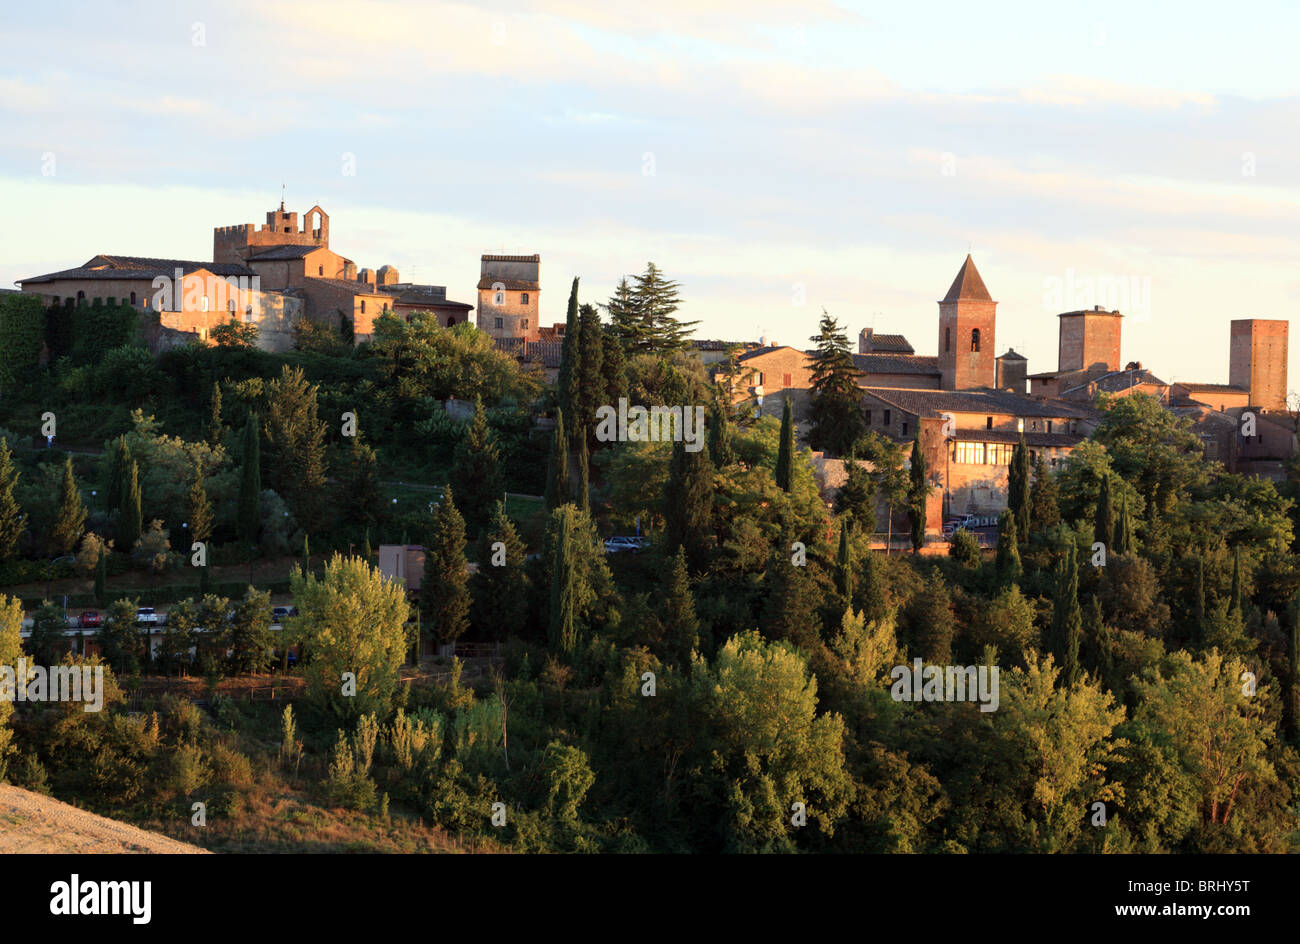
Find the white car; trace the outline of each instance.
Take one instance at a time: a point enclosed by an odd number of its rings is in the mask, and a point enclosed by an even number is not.
[[[630,552],[635,553],[649,545],[649,539],[644,537],[628,536],[613,536],[605,540],[604,545],[606,553]]]
[[[159,621],[158,615],[153,607],[142,607],[137,609],[136,624],[156,625]]]

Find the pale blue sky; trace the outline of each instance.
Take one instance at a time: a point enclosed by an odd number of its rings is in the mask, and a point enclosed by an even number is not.
[[[286,182],[291,210],[319,203],[331,214],[332,247],[364,267],[395,263],[406,278],[448,285],[450,297],[473,303],[479,254],[499,250],[542,254],[544,321],[562,320],[570,277],[582,275],[584,300],[604,300],[617,278],[653,260],[682,283],[686,317],[702,320],[698,336],[805,344],[824,305],[855,335],[863,325],[907,334],[922,354],[935,352],[938,300],[970,249],[999,307],[997,349],[1018,348],[1036,372],[1056,367],[1056,312],[1109,299],[1087,290],[1108,284],[1126,314],[1123,359],[1140,360],[1167,380],[1226,381],[1228,321],[1235,317],[1287,318],[1300,296],[1300,112],[1292,47],[1300,19],[1295,5],[956,3],[899,4],[706,0],[642,3],[509,3],[48,3],[8,11],[0,30],[0,283],[79,263],[97,252],[210,258],[212,226],[262,221]]]

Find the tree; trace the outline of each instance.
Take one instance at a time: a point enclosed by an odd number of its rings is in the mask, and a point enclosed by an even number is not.
[[[796,449],[793,414],[793,403],[791,398],[787,396],[784,401],[778,452],[775,471],[776,485],[788,493],[791,488],[793,463]]]
[[[834,567],[834,581],[837,593],[847,602],[852,601],[854,586],[853,582],[854,572],[849,535],[851,524],[846,520],[841,523],[839,542]]]
[[[570,503],[561,506],[551,512],[541,544],[541,560],[535,590],[538,595],[536,610],[541,616],[541,626],[549,632],[556,603],[555,591],[557,586],[569,588],[561,603],[563,630],[549,637],[554,648],[564,649],[566,640],[572,642],[585,633],[599,631],[617,615],[618,597],[602,544],[589,514]],[[572,608],[572,633],[567,628],[567,611]],[[567,562],[562,562],[557,553],[564,550]],[[560,541],[561,531],[567,536]]]
[[[955,617],[951,595],[939,571],[935,570],[928,576],[922,589],[911,598],[906,609],[906,624],[908,632],[909,655],[913,657],[919,656],[927,662],[941,665],[951,663],[951,649],[955,628]]]
[[[981,560],[981,551],[977,540],[972,533],[964,527],[957,527],[953,533],[949,545],[948,555],[965,567],[974,569],[979,567]],[[999,550],[1002,546],[1001,533],[999,535]]]
[[[111,666],[116,674],[120,676],[137,670],[142,652],[142,638],[137,625],[138,599],[120,598],[110,605],[98,634],[98,640],[104,660]]]
[[[455,504],[452,487],[448,485],[433,512],[431,535],[426,553],[421,589],[421,611],[432,633],[443,644],[453,643],[468,629],[471,600],[468,588],[468,571],[465,553],[465,522]]]
[[[21,600],[0,594],[0,666],[15,666],[22,654],[21,632],[24,615]],[[5,778],[8,758],[12,750],[11,744],[12,734],[8,722],[15,709],[11,698],[0,698],[0,781]]]
[[[349,455],[341,475],[340,506],[346,509],[346,518],[351,524],[367,529],[378,524],[385,511],[376,453],[359,430],[351,439]]]
[[[283,632],[289,636],[284,645],[301,645],[304,654],[308,698],[342,717],[354,720],[368,713],[386,716],[399,683],[399,670],[411,645],[405,589],[399,581],[387,579],[367,562],[335,553],[326,564],[321,579],[296,569],[291,578],[291,591],[300,613]],[[355,683],[355,695],[343,694],[349,682]]]
[[[1082,629],[1082,616],[1078,599],[1078,573],[1075,546],[1070,542],[1057,565],[1051,628],[1052,641],[1050,648],[1062,667],[1062,682],[1071,687],[1078,681],[1078,655]]]
[[[719,400],[715,400],[711,408],[708,431],[708,447],[715,466],[720,472],[735,461],[730,439],[729,421],[726,411]]]
[[[853,601],[854,610],[861,611],[868,622],[875,622],[884,618],[888,610],[879,570],[880,566],[877,554],[868,548],[863,554],[859,566]]]
[[[648,332],[651,343],[648,351],[661,354],[684,349],[690,345],[687,336],[699,321],[681,322],[674,316],[680,306],[679,286],[677,282],[666,279],[653,262],[648,262],[645,272],[634,277],[635,286],[631,292],[638,319]]]
[[[1016,520],[1017,532],[1021,539],[1028,539],[1030,524],[1030,505],[1029,462],[1028,451],[1022,434],[1013,450],[1009,469],[1008,490],[1008,506]]]
[[[706,449],[687,451],[684,441],[675,441],[665,491],[664,513],[665,525],[665,546],[670,554],[684,548],[689,566],[693,572],[700,573],[707,565],[711,547],[714,470]]]
[[[65,555],[73,552],[81,539],[87,514],[76,479],[71,457],[65,458],[58,509],[49,542],[49,552],[53,555]]]
[[[846,455],[867,428],[860,404],[862,391],[858,384],[859,372],[854,364],[849,342],[835,319],[823,310],[818,335],[811,338],[817,345],[812,355],[809,416],[812,424],[807,440],[813,449],[825,450],[838,455]]]
[[[131,451],[124,436],[119,436],[111,453],[108,476],[105,493],[105,500],[107,509],[118,509],[122,507],[123,497],[132,462]]]
[[[221,444],[224,429],[222,415],[222,393],[220,383],[214,383],[210,400],[210,414],[207,429],[207,440],[210,446],[216,447]]]
[[[45,307],[40,298],[25,294],[9,293],[0,300],[0,390],[9,393],[27,369],[37,367],[45,340]]]
[[[1089,596],[1089,603],[1084,615],[1083,638],[1083,655],[1081,659],[1103,683],[1109,684],[1114,672],[1114,645],[1109,629],[1103,618],[1100,602],[1095,594]]]
[[[1128,494],[1126,493],[1121,496],[1119,512],[1115,526],[1114,553],[1121,555],[1134,553],[1135,549],[1132,516],[1130,510]]]
[[[478,570],[472,579],[472,623],[478,637],[488,639],[501,639],[512,634],[522,634],[528,614],[529,577],[525,568],[526,546],[506,512],[504,502],[498,501],[489,526],[480,543]]]
[[[1114,552],[1114,539],[1115,525],[1111,494],[1111,475],[1105,475],[1101,481],[1094,522],[1094,541],[1101,543],[1109,554]]]
[[[1192,638],[1193,647],[1199,649],[1205,645],[1206,633],[1206,603],[1204,573],[1204,558],[1198,554],[1196,561],[1196,573],[1194,595]]]
[[[785,640],[806,650],[814,648],[821,642],[817,609],[822,599],[807,566],[794,563],[789,549],[792,543],[791,533],[788,529],[773,553],[765,577],[768,587],[763,612],[762,626],[764,635],[772,641]]]
[[[561,346],[561,359],[557,381],[557,389],[559,409],[575,417],[578,405],[578,392],[580,379],[579,352],[581,342],[578,294],[579,279],[574,277],[568,302],[565,333]]]
[[[19,477],[19,473],[13,460],[13,455],[4,437],[0,437],[0,562],[11,560],[16,554],[19,540],[26,526],[27,516],[23,514],[16,497],[16,490]]]
[[[606,385],[603,373],[603,331],[598,310],[594,306],[583,304],[580,309],[578,345],[576,351],[578,357],[577,368],[577,398],[574,405],[576,425],[589,431],[595,428],[598,407],[611,402],[606,399]]]
[[[585,426],[580,426],[577,432],[578,443],[577,466],[578,475],[577,496],[577,504],[583,511],[589,511],[590,507],[589,457],[587,443],[587,431]]]
[[[1035,459],[1033,481],[1030,492],[1030,509],[1029,513],[1030,527],[1035,531],[1044,531],[1056,526],[1060,521],[1059,498],[1059,490],[1054,476],[1048,472],[1045,462],[1041,453]]]
[[[475,535],[487,524],[495,504],[503,496],[504,488],[499,450],[488,426],[485,412],[481,399],[476,398],[474,416],[465,435],[455,449],[449,482],[458,497],[469,533]]]
[[[1018,582],[1022,573],[1022,566],[1018,546],[1017,519],[1009,507],[998,516],[998,537],[995,564],[995,569],[999,585],[1004,588]]]
[[[106,582],[107,554],[101,554],[98,559],[96,564],[94,582],[94,597],[97,605],[103,606],[106,599]]]
[[[616,286],[614,293],[604,307],[611,317],[611,335],[617,340],[620,350],[626,354],[639,353],[649,349],[651,342],[649,334],[640,321],[632,288],[625,276]]]
[[[850,515],[863,533],[870,535],[876,528],[876,485],[870,474],[851,453],[844,463],[845,473],[845,480],[836,495],[835,504],[837,513]]]
[[[266,436],[270,450],[268,485],[288,503],[296,518],[307,525],[319,521],[325,498],[325,425],[318,417],[318,388],[308,383],[302,369],[284,365],[280,375],[267,388],[268,411],[266,421]]]
[[[138,464],[133,458],[127,467],[122,489],[121,506],[118,524],[118,545],[129,553],[139,540],[143,530],[142,501]]]
[[[210,333],[210,339],[217,347],[229,350],[251,350],[256,347],[260,331],[258,325],[253,322],[241,322],[232,316],[229,320],[213,328]]]
[[[612,326],[602,325],[601,337],[602,341],[601,372],[604,384],[606,402],[612,405],[617,405],[621,397],[626,397],[628,392],[628,380],[626,360],[623,348]]]
[[[67,626],[67,619],[61,607],[47,600],[33,613],[31,631],[25,647],[35,664],[50,667],[57,665],[69,648],[65,630]]]
[[[250,585],[243,598],[235,604],[228,629],[232,663],[237,673],[258,673],[266,671],[270,664],[274,640],[270,627],[271,607],[269,590],[260,592]]]
[[[692,653],[698,645],[699,624],[689,580],[684,549],[679,548],[670,565],[662,612],[663,639],[667,655],[680,666],[689,666]]]
[[[549,624],[549,639],[552,649],[567,654],[571,653],[577,641],[576,602],[577,592],[570,519],[572,508],[568,505],[561,505],[555,512],[561,517],[555,534],[553,574],[551,584]]]
[[[911,531],[911,541],[914,553],[918,553],[925,540],[925,529],[928,498],[931,488],[928,482],[925,460],[918,435],[913,442],[909,474],[909,485],[907,493],[907,510]]]
[[[1233,547],[1233,565],[1229,598],[1229,612],[1238,614],[1242,612],[1241,556],[1239,544]]]
[[[251,412],[244,428],[241,474],[237,508],[238,535],[248,544],[250,552],[258,537],[260,526],[260,497],[261,489],[259,420],[256,412]]]
[[[569,502],[568,441],[564,427],[564,416],[563,409],[557,410],[556,424],[552,439],[552,447],[548,463],[545,499],[546,509],[551,510]]]
[[[196,460],[189,496],[188,507],[189,531],[193,541],[206,544],[212,535],[215,520],[212,504],[206,493],[201,465]]]

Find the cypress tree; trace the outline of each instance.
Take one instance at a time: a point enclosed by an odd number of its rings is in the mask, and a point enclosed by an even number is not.
[[[106,601],[106,576],[107,550],[100,553],[96,562],[96,566],[94,582],[94,595],[97,605],[102,607]]]
[[[1206,625],[1206,603],[1204,579],[1204,558],[1198,555],[1196,562],[1196,569],[1192,634],[1193,646],[1198,649],[1203,648],[1205,643]]]
[[[719,401],[715,400],[710,413],[708,436],[708,445],[710,454],[717,469],[721,470],[735,461],[731,446],[728,414]]]
[[[471,583],[472,597],[472,623],[478,636],[487,639],[501,639],[512,634],[522,634],[527,618],[530,579],[525,568],[526,546],[506,512],[504,502],[498,501],[488,528],[479,544],[479,567]],[[499,541],[503,552],[499,556],[492,546]]]
[[[674,441],[665,493],[665,538],[668,552],[673,553],[684,547],[688,563],[692,571],[698,574],[707,566],[711,531],[714,468],[705,448],[692,452],[686,450],[684,441]]]
[[[433,512],[431,533],[421,585],[421,612],[437,639],[444,644],[452,643],[463,634],[469,625],[470,600],[465,549],[465,522],[455,505],[452,488],[448,485]]]
[[[841,526],[839,544],[835,561],[834,576],[834,582],[838,593],[847,602],[852,600],[854,588],[852,559],[850,544],[850,521],[844,520]]]
[[[504,487],[499,450],[490,431],[481,399],[476,396],[474,415],[467,432],[455,449],[450,476],[450,483],[459,499],[469,534],[475,535],[487,525],[496,502],[502,498]]]
[[[19,540],[26,526],[27,516],[23,514],[16,497],[16,490],[19,474],[6,440],[0,436],[0,561],[11,560],[16,554]]]
[[[863,613],[867,621],[877,621],[886,615],[887,607],[876,553],[868,548],[865,552],[859,565],[854,598],[854,609]]]
[[[1056,584],[1053,599],[1052,634],[1052,650],[1062,670],[1061,681],[1069,685],[1078,679],[1078,643],[1082,628],[1082,616],[1078,600],[1078,572],[1075,545],[1070,541],[1056,568]]]
[[[260,527],[260,495],[261,489],[259,420],[256,412],[250,412],[245,425],[243,439],[243,460],[237,507],[237,528],[239,536],[246,541],[250,549],[257,539]]]
[[[952,658],[951,647],[954,634],[955,616],[950,592],[940,572],[936,569],[927,577],[923,589],[909,601],[906,613],[906,622],[908,633],[909,655],[922,657],[926,662],[940,664],[950,663]]]
[[[914,553],[918,553],[924,543],[926,519],[927,501],[930,491],[925,460],[918,435],[913,442],[909,474],[908,503],[907,512],[911,529],[911,541]]]
[[[667,653],[678,666],[689,667],[692,650],[697,649],[699,624],[689,580],[684,549],[679,548],[670,565],[663,607],[662,623],[664,632],[664,642]]]
[[[786,640],[800,647],[813,648],[820,640],[816,610],[820,601],[805,566],[797,566],[792,561],[789,549],[793,540],[793,534],[787,530],[768,567],[766,578],[769,587],[763,615],[763,631],[770,640]]]
[[[1048,470],[1041,454],[1035,460],[1033,482],[1030,491],[1030,527],[1037,533],[1054,527],[1060,522],[1059,497],[1059,488],[1054,477]]]
[[[575,426],[589,431],[595,428],[597,409],[606,403],[605,380],[602,372],[603,356],[603,331],[598,310],[593,305],[581,305],[579,312],[579,336],[577,350],[577,394]],[[617,400],[612,405],[617,406]]]
[[[1096,507],[1094,525],[1094,541],[1102,543],[1108,555],[1114,553],[1114,539],[1115,525],[1111,494],[1110,474],[1105,474],[1102,479]]]
[[[304,531],[302,551],[302,568],[304,577],[311,573],[309,541],[308,534]]]
[[[372,559],[374,555],[370,537],[370,529],[366,528],[364,533],[363,550],[363,558],[368,561]]]
[[[998,538],[995,562],[995,570],[999,585],[1005,588],[1019,581],[1022,574],[1022,565],[1018,547],[1017,520],[1014,514],[1009,508],[1001,512],[998,521]]]
[[[1242,605],[1241,571],[1240,564],[1240,544],[1233,548],[1233,566],[1231,583],[1229,612],[1241,613]]]
[[[589,459],[587,443],[587,431],[585,427],[579,427],[578,434],[578,453],[577,457],[578,469],[578,484],[577,505],[584,511],[589,511],[590,507],[589,484]]]
[[[142,500],[139,479],[138,463],[133,459],[128,466],[124,481],[119,522],[119,547],[128,554],[132,552],[142,533]]]
[[[605,395],[608,403],[617,407],[620,397],[627,397],[628,383],[626,361],[623,349],[612,326],[602,326],[602,344],[601,371],[605,387]]]
[[[1091,595],[1084,617],[1084,637],[1088,664],[1103,683],[1110,679],[1114,666],[1114,654],[1109,630],[1104,621],[1099,600],[1095,595]]]
[[[775,474],[776,483],[783,491],[790,492],[792,484],[793,463],[795,452],[795,443],[792,399],[788,395],[784,401]]]
[[[211,398],[210,414],[207,432],[207,442],[214,447],[218,446],[221,442],[223,428],[222,411],[222,395],[220,383],[214,383]]]
[[[1288,637],[1288,656],[1289,672],[1288,676],[1290,728],[1293,739],[1300,736],[1300,600],[1297,600]]]
[[[1017,533],[1020,539],[1028,538],[1030,522],[1030,496],[1028,451],[1022,435],[1013,450],[1009,471],[1008,496],[1008,506],[1015,518]]]
[[[576,595],[577,591],[573,549],[571,545],[572,509],[566,506],[560,508],[560,517],[554,540],[554,565],[552,579],[549,624],[549,640],[552,648],[563,653],[571,653],[576,643],[577,626],[576,621]]]
[[[561,348],[561,361],[558,373],[557,386],[559,409],[574,417],[578,400],[580,333],[580,320],[578,300],[578,291],[579,279],[575,277],[572,283],[567,309],[565,334]]]
[[[105,497],[106,507],[111,510],[121,508],[126,478],[132,461],[132,456],[129,448],[123,436],[119,436],[113,449],[109,464],[109,473],[105,491]]]
[[[558,409],[547,473],[547,485],[545,495],[546,510],[551,510],[569,502],[568,443],[564,427],[564,410]]]
[[[191,537],[194,542],[206,543],[212,535],[214,524],[214,511],[205,489],[201,463],[196,459],[194,463],[193,476],[187,502]]]
[[[1116,520],[1114,536],[1115,545],[1114,552],[1118,555],[1132,554],[1135,550],[1133,532],[1132,518],[1129,508],[1127,495],[1121,495],[1119,513]]]

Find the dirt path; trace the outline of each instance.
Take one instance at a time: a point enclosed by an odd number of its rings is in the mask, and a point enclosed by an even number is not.
[[[8,785],[0,785],[0,854],[21,853],[142,853],[187,854],[207,853],[204,849],[81,810],[48,797]]]

